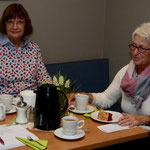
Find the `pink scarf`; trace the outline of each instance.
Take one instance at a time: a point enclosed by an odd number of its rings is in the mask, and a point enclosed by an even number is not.
[[[133,98],[133,101],[130,103],[134,104],[137,109],[137,110],[141,108],[142,104],[143,101],[147,99],[147,98],[150,94],[150,64],[140,75],[139,74],[137,78],[136,73],[136,69],[133,61],[130,61],[129,66],[122,81],[121,86],[120,86],[122,89],[126,94],[128,96]]]

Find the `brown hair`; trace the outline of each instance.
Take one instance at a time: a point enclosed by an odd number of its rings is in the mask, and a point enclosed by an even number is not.
[[[9,19],[20,18],[24,18],[25,20],[25,32],[23,36],[27,36],[31,34],[32,34],[33,30],[33,29],[30,18],[27,12],[24,7],[20,4],[16,3],[9,5],[4,11],[2,16],[0,20],[0,32],[4,34],[6,34],[6,23]]]

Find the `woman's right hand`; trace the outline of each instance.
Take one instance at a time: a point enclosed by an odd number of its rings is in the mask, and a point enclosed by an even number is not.
[[[82,92],[80,93],[75,93],[71,94],[71,95],[69,99],[69,106],[73,105],[74,107],[76,104],[75,99],[76,101],[76,95],[78,94],[82,94],[90,96],[89,97],[89,103],[92,103],[93,99],[93,95],[89,93]]]
[[[69,106],[73,105],[74,107],[76,105],[75,98],[78,93],[74,93],[70,95],[72,96],[69,97]]]

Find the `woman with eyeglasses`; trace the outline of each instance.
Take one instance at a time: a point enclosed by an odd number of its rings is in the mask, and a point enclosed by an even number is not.
[[[4,93],[6,94],[10,94],[16,96],[22,91],[26,89],[31,89],[33,90],[40,86],[43,80],[44,81],[50,83],[51,83],[51,78],[48,73],[46,69],[42,60],[42,58],[39,46],[35,42],[28,40],[28,36],[32,34],[33,30],[30,18],[27,12],[24,7],[20,4],[16,3],[9,5],[4,11],[0,20],[0,34],[1,32],[0,41],[0,94]]]
[[[128,126],[130,127],[142,125],[150,125],[150,23],[145,23],[136,28],[132,35],[132,41],[130,45],[129,43],[129,47],[131,51],[132,59],[129,63],[129,64],[122,68],[116,75],[114,79],[110,85],[104,92],[100,93],[82,93],[89,96],[89,103],[91,103],[97,106],[106,109],[104,108],[109,108],[115,103],[119,100],[120,96],[122,98],[121,103],[121,107],[123,111],[122,115],[123,115],[119,120],[119,125],[124,126]],[[75,97],[76,93],[70,99],[69,103],[71,104],[69,105],[75,105]]]

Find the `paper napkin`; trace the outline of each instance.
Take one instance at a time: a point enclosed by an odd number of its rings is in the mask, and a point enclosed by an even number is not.
[[[36,150],[42,150],[46,149],[48,142],[48,140],[43,140],[29,141],[28,139],[24,138],[16,137],[16,139],[17,139],[23,143],[27,145],[33,149]],[[37,141],[42,144],[42,145],[39,144],[35,141]],[[45,146],[42,146],[43,144]]]
[[[13,126],[0,125],[0,136],[4,141],[5,145],[0,144],[0,150],[9,149],[25,145],[23,143],[16,139],[16,137],[27,138],[27,136],[31,136],[34,140],[39,140],[39,138],[32,133],[26,129],[21,125],[11,125]]]
[[[99,129],[104,132],[109,133],[115,132],[123,130],[130,129],[129,126],[121,126],[117,124],[105,124],[107,125],[97,126],[98,128]]]

